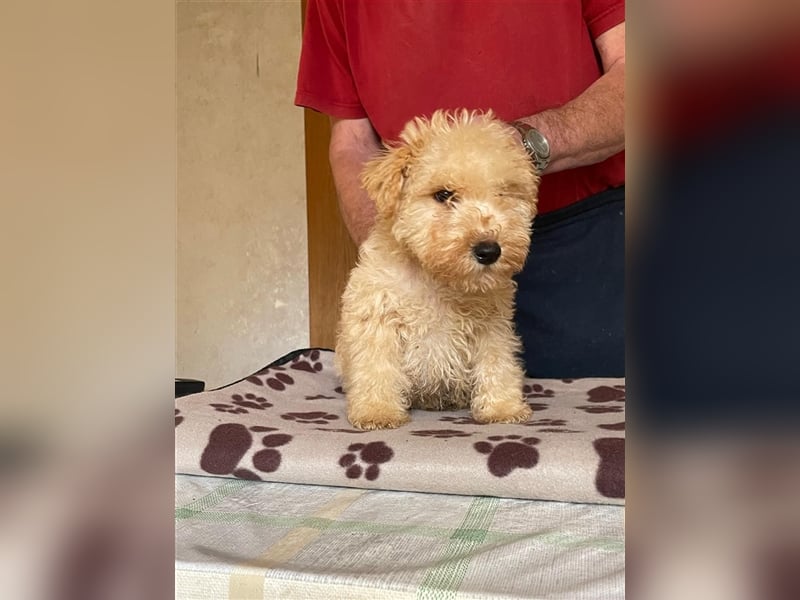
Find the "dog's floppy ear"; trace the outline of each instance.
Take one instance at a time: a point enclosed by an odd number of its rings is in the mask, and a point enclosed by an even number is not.
[[[369,196],[375,201],[378,216],[382,218],[389,218],[393,216],[399,203],[403,185],[407,172],[411,155],[410,149],[403,144],[392,148],[388,148],[379,156],[367,162],[361,175],[361,182]]]

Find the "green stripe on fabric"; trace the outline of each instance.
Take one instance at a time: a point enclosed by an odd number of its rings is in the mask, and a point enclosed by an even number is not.
[[[571,548],[589,548],[614,552],[624,552],[624,542],[616,538],[600,537],[579,537],[555,533],[506,533],[481,529],[460,527],[456,529],[422,525],[397,525],[363,521],[337,521],[329,518],[317,517],[268,516],[250,512],[200,511],[185,510],[179,514],[176,510],[176,519],[194,518],[198,520],[221,523],[252,523],[268,527],[287,528],[303,527],[345,533],[360,533],[401,536],[406,535],[422,537],[446,539],[463,539],[475,542],[482,541],[487,545],[501,545],[524,540]]]
[[[175,520],[192,517],[214,506],[225,498],[247,486],[249,482],[241,480],[231,480],[224,483],[209,493],[181,507],[176,507],[175,512]]]
[[[426,573],[417,591],[417,598],[425,600],[453,598],[467,571],[470,562],[474,555],[474,550],[485,542],[491,524],[499,504],[497,498],[475,497],[472,502],[461,525],[450,537],[450,542],[445,549],[443,559],[438,565],[429,569]]]

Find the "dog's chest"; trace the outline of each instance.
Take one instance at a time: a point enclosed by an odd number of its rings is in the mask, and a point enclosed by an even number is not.
[[[408,393],[412,406],[419,408],[440,409],[465,407],[469,405],[472,393],[472,368],[478,335],[477,324],[432,301],[411,307],[404,315],[401,337],[403,342],[404,371],[412,385]]]

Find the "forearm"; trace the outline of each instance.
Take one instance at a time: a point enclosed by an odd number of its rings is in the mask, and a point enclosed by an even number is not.
[[[341,216],[355,244],[359,246],[364,242],[374,224],[376,211],[374,203],[364,190],[360,181],[360,175],[364,164],[380,152],[380,141],[366,119],[357,121],[332,119],[332,130],[329,157],[338,199]]]
[[[603,67],[603,75],[576,98],[560,107],[544,111],[521,120],[542,132],[550,144],[551,158],[545,174],[601,162],[624,149],[625,28],[624,21],[598,37],[595,42]]]
[[[624,62],[613,67],[577,98],[559,108],[548,110],[520,120],[540,130],[548,140],[551,150],[551,159],[545,174],[600,162],[624,149]]]

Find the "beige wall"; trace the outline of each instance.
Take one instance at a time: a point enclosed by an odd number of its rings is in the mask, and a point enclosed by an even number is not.
[[[301,37],[300,1],[177,2],[178,219],[177,280],[177,376],[204,379],[210,388],[240,379],[286,352],[308,345],[308,293],[303,126],[302,110],[292,105]]]

